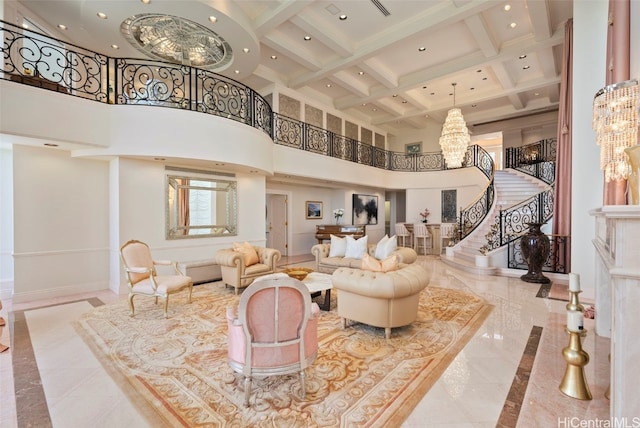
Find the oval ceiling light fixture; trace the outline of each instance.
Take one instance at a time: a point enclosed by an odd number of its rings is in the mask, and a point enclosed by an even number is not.
[[[211,23],[216,23],[217,21],[217,17],[213,16],[209,16],[208,19]]]
[[[57,27],[62,30],[67,30],[67,26],[63,24],[58,24]]]
[[[196,22],[170,15],[153,13],[134,15],[124,20],[121,25],[121,32],[130,44],[148,57],[185,65],[215,70],[227,65],[233,58],[232,48],[224,38],[208,28]]]
[[[347,20],[347,15],[340,15],[339,17],[339,21],[340,20],[342,21]]]
[[[111,47],[112,48],[116,50],[120,49],[118,48],[120,47],[116,44],[112,44]]]
[[[426,51],[426,47],[422,46],[417,49],[419,50],[417,51],[422,52]]]
[[[151,2],[151,0],[139,0],[142,2],[140,3],[146,4],[150,4]]]
[[[304,38],[305,41],[309,41],[311,40],[311,36],[307,35],[305,35]]]
[[[509,4],[505,4],[504,9],[504,11],[510,11],[511,9],[511,5]]]
[[[516,22],[513,22],[509,24],[509,27],[513,29],[514,28],[516,28],[517,24]]]
[[[98,12],[97,15],[100,19],[108,19],[108,18],[107,14],[106,14],[102,12]]]

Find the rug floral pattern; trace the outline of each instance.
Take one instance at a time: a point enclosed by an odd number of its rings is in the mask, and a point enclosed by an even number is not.
[[[243,378],[229,368],[226,358],[226,306],[236,306],[240,298],[217,283],[194,287],[193,303],[187,304],[185,295],[172,296],[169,308],[169,319],[163,319],[161,306],[155,306],[152,298],[136,297],[136,317],[130,318],[127,302],[98,307],[85,314],[76,327],[106,368],[149,418],[151,426],[220,427],[347,427],[399,425],[481,325],[492,307],[481,299],[465,292],[429,286],[421,295],[418,319],[410,326],[393,329],[391,341],[384,340],[384,330],[353,322],[343,331],[340,319],[335,312],[335,296],[331,312],[321,312],[318,330],[319,348],[317,360],[306,372],[306,399],[300,399],[299,376],[278,376],[254,379],[249,409],[243,406]]]

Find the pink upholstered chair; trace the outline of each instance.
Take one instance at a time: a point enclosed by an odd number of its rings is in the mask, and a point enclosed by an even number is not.
[[[318,347],[317,332],[317,320],[318,306],[312,302],[309,291],[301,281],[287,277],[258,280],[250,285],[243,293],[240,300],[237,317],[233,308],[227,308],[228,334],[228,351],[229,365],[235,372],[243,374],[245,391],[244,404],[248,407],[253,376],[266,376],[299,373],[302,398],[306,396],[304,369],[315,361]]]
[[[191,302],[193,282],[191,278],[184,275],[177,266],[177,262],[167,261],[153,261],[148,245],[140,241],[130,240],[121,247],[120,254],[129,287],[128,301],[132,316],[134,316],[134,306],[133,299],[135,295],[141,295],[155,297],[157,305],[158,297],[164,299],[164,317],[167,318],[169,295],[188,289],[188,302]],[[176,275],[157,275],[156,265],[173,266]]]

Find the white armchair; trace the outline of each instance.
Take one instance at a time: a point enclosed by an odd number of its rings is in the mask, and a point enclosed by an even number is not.
[[[188,302],[191,302],[193,282],[191,278],[182,274],[177,266],[177,262],[169,261],[153,260],[148,245],[140,241],[130,240],[121,247],[120,254],[126,275],[129,288],[128,303],[133,317],[135,312],[133,300],[134,296],[141,295],[155,297],[157,303],[159,297],[164,299],[164,317],[167,318],[169,295],[188,289]],[[155,268],[160,265],[173,266],[176,275],[158,275]]]
[[[251,246],[256,253],[258,259],[256,263],[251,262],[245,253],[232,249],[226,249],[218,250],[214,257],[215,263],[219,264],[221,269],[222,281],[227,285],[234,287],[236,295],[239,289],[249,286],[255,278],[276,272],[277,264],[281,257],[281,253],[277,249],[254,246]]]

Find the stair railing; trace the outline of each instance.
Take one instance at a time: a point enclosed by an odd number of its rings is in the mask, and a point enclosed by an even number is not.
[[[485,189],[466,207],[460,210],[460,212],[457,223],[457,231],[460,241],[471,234],[487,216],[493,204],[495,197],[495,188],[494,184],[495,166],[492,158],[482,147],[475,145],[469,147],[465,156],[465,163],[468,165],[474,164],[488,179],[488,183]]]

